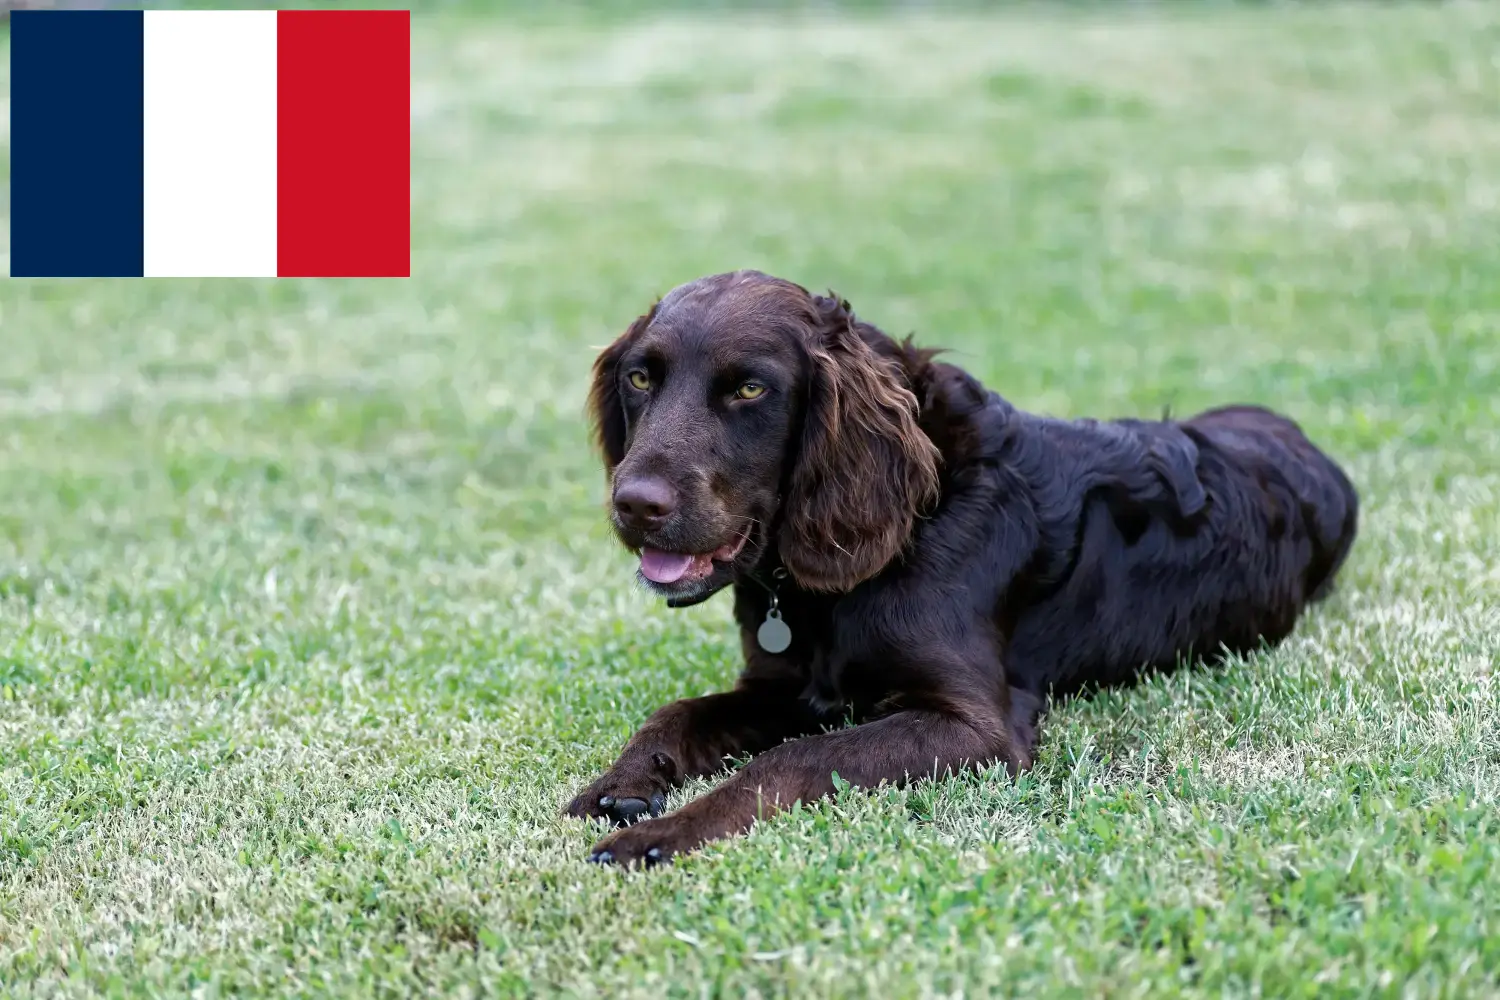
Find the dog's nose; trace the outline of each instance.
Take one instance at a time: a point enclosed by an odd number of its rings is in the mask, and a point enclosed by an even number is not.
[[[623,481],[614,489],[614,505],[622,520],[634,527],[645,528],[657,526],[675,510],[677,505],[677,493],[669,483],[657,477],[642,477]]]

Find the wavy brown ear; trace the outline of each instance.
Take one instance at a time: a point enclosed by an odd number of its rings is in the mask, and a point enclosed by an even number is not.
[[[901,552],[911,533],[915,516],[938,496],[938,451],[917,424],[918,403],[891,361],[878,357],[858,334],[846,302],[815,296],[818,323],[808,346],[812,370],[801,447],[791,474],[780,543],[782,563],[799,585],[811,590],[842,592],[877,574]]]
[[[657,309],[654,305],[651,310],[636,319],[625,332],[601,352],[593,364],[593,377],[587,405],[592,426],[594,442],[604,460],[606,472],[610,474],[623,459],[626,448],[627,429],[619,389],[618,363],[634,339],[647,328]]]

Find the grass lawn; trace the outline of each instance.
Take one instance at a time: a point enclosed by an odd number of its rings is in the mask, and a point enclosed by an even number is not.
[[[974,996],[1025,990],[1079,996],[1497,995],[1500,979],[1500,8],[1472,6],[1187,7],[797,16],[437,12],[413,20],[413,280],[0,282],[0,992],[9,997],[73,995],[386,994]],[[837,290],[877,324],[940,345],[1022,407],[1062,415],[1158,414],[1239,399],[1283,408],[1352,472],[1366,504],[1361,536],[1338,591],[1278,650],[1055,708],[1035,770],[1015,783],[995,771],[900,791],[843,794],[656,872],[621,874],[582,861],[598,832],[557,812],[659,703],[726,686],[739,668],[727,598],[671,613],[634,588],[632,560],[608,536],[581,409],[591,357],[659,293],[689,278],[742,265]]]

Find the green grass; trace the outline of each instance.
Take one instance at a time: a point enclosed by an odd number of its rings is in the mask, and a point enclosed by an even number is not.
[[[194,994],[953,995],[1498,995],[1500,984],[1500,62],[1500,10],[1476,6],[1228,7],[819,15],[436,14],[414,21],[414,279],[402,282],[0,282],[0,992],[7,996]],[[994,772],[818,804],[658,872],[626,874],[582,862],[598,831],[556,815],[653,707],[728,684],[739,660],[725,599],[670,613],[633,588],[631,560],[607,536],[581,409],[591,357],[657,294],[691,277],[746,265],[839,291],[882,327],[940,345],[1022,407],[1062,415],[1154,414],[1243,399],[1285,409],[1354,473],[1367,513],[1340,591],[1277,650],[1055,709],[1034,771],[1015,783]]]

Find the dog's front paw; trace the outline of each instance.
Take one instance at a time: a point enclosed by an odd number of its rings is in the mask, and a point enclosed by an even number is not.
[[[697,829],[697,825],[691,817],[676,814],[668,817],[647,820],[617,831],[599,841],[588,857],[590,862],[628,867],[652,867],[669,862],[678,855],[695,849],[711,837],[708,832]]]
[[[592,786],[571,802],[564,811],[566,815],[578,818],[604,818],[616,825],[627,825],[645,816],[656,817],[664,811],[665,797],[661,792],[650,793],[649,797],[634,795],[599,793]]]
[[[660,816],[665,807],[666,793],[675,767],[665,755],[658,753],[644,759],[643,766],[630,766],[621,762],[579,794],[564,810],[565,815],[581,818],[604,818],[616,825],[627,825],[643,818]]]

